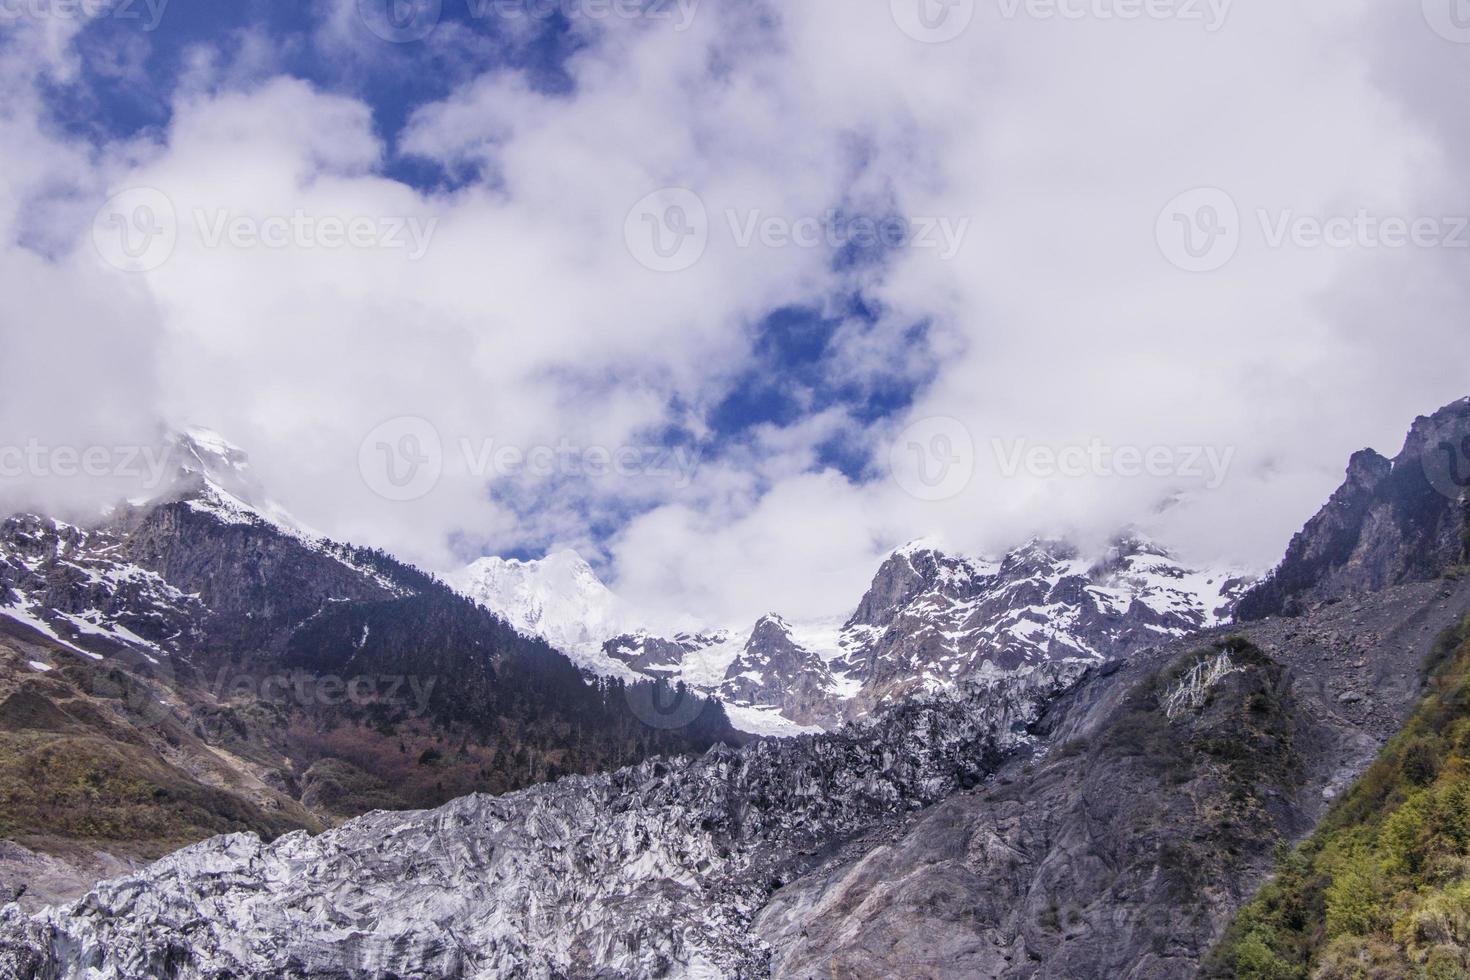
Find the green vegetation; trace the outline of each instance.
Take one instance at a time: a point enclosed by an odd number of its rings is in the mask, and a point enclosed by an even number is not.
[[[0,835],[46,851],[58,842],[90,842],[105,849],[154,857],[212,835],[249,830],[269,838],[302,825],[303,814],[269,813],[229,791],[203,785],[142,747],[86,735],[54,735],[32,732],[0,732]]]
[[[1204,769],[1218,766],[1238,800],[1250,800],[1259,784],[1283,782],[1297,764],[1292,745],[1294,734],[1290,714],[1283,705],[1282,668],[1243,636],[1234,635],[1180,657],[1133,690],[1123,704],[1110,739],[1116,751],[1138,758],[1167,785],[1180,785],[1197,778]],[[1197,721],[1171,725],[1164,711],[1164,701],[1198,665],[1225,656],[1238,671],[1227,682],[1208,691]]]
[[[1427,663],[1429,678],[1426,694],[1413,716],[1356,785],[1336,804],[1313,837],[1281,858],[1273,880],[1239,913],[1205,969],[1204,976],[1264,980],[1361,980],[1470,978],[1470,619],[1468,615],[1458,628],[1441,637]]]

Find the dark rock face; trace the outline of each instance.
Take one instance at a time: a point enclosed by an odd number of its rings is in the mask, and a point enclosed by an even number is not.
[[[220,750],[255,765],[248,779],[270,779],[299,802],[304,790],[325,803],[318,816],[331,821],[375,807],[435,804],[474,790],[504,791],[568,772],[588,772],[629,764],[653,752],[702,751],[718,741],[741,742],[716,704],[697,698],[678,728],[647,721],[642,685],[587,681],[569,660],[420,572],[380,553],[325,541],[270,519],[199,474],[186,473],[167,498],[144,507],[122,509],[103,525],[84,529],[29,515],[0,521],[0,580],[6,592],[0,619],[48,645],[54,665],[95,663],[120,674],[118,683],[161,692],[147,702]],[[372,777],[303,781],[304,774],[325,758]]]
[[[678,633],[672,639],[655,636],[648,633],[621,634],[605,642],[603,648],[608,655],[637,671],[655,676],[677,673],[687,654],[720,641],[724,638],[716,634],[694,633]]]
[[[836,857],[775,894],[757,918],[755,930],[775,950],[773,976],[806,979],[828,977],[1052,977],[1072,980],[1191,977],[1233,914],[1270,870],[1275,844],[1301,839],[1403,722],[1420,689],[1419,665],[1436,637],[1470,607],[1470,582],[1410,584],[1291,619],[1262,621],[1247,628],[1248,650],[1218,631],[1099,667],[1047,711],[1036,727],[1045,745],[1010,761],[986,787],[956,795],[917,816],[906,830],[883,846]]]
[[[1293,539],[1279,568],[1242,598],[1236,614],[1244,621],[1271,615],[1295,615],[1319,603],[1404,582],[1433,578],[1452,565],[1467,561],[1467,489],[1470,485],[1470,401],[1465,399],[1415,421],[1399,454],[1391,461],[1368,449],[1352,456],[1344,484]]]
[[[834,704],[837,683],[830,669],[819,655],[801,646],[793,639],[789,625],[776,616],[765,616],[756,624],[744,648],[727,669],[719,692],[722,698],[736,704],[776,707],[786,717],[799,723],[833,726],[839,716]]]
[[[1220,574],[1207,576],[1184,569],[1162,549],[1140,538],[1123,536],[1102,560],[1088,564],[1065,542],[1032,541],[996,562],[971,561],[923,548],[901,550],[885,562],[859,609],[843,629],[843,654],[833,668],[862,684],[848,711],[851,717],[917,690],[936,689],[963,680],[1028,670],[1039,664],[1060,661],[1096,663],[1227,619],[1243,581]]]
[[[1065,541],[1031,541],[996,561],[955,556],[915,542],[885,558],[855,610],[844,624],[808,624],[794,628],[775,614],[760,619],[748,634],[722,630],[662,638],[646,631],[618,636],[601,646],[606,657],[653,677],[678,677],[736,707],[778,713],[786,721],[832,729],[845,720],[861,720],[883,704],[914,694],[956,689],[969,682],[1025,672],[1055,660],[1095,662],[1226,620],[1248,580],[1226,573],[1189,570],[1158,546],[1132,534],[1119,536],[1103,556],[1086,561]]]
[[[889,625],[904,607],[919,594],[932,586],[946,571],[962,579],[969,579],[969,570],[963,564],[932,550],[927,549],[912,556],[902,551],[889,556],[880,567],[857,608],[846,624],[846,629],[855,626],[884,627]]]

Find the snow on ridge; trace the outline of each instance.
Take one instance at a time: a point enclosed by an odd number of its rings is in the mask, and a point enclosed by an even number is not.
[[[93,660],[102,661],[105,657],[77,646],[60,635],[53,626],[37,615],[31,602],[22,596],[19,601],[0,606],[0,614],[8,617],[27,626],[67,649]]]
[[[831,680],[818,682],[836,703],[846,703],[867,691],[870,670],[907,672],[919,689],[935,692],[978,677],[1029,669],[1048,660],[1095,662],[1154,636],[1154,642],[1218,624],[1242,576],[1234,570],[1194,570],[1140,533],[1120,534],[1100,556],[1084,556],[1067,542],[1032,538],[999,558],[952,555],[940,550],[934,538],[919,538],[893,550],[881,565],[900,556],[928,583],[904,601],[899,617],[888,626],[848,625],[845,617],[793,623],[775,611],[764,614],[746,629],[658,628],[619,599],[575,552],[558,551],[536,560],[481,558],[450,579],[459,591],[507,619],[522,632],[545,639],[590,672],[627,678],[664,677],[717,697],[731,679],[746,682],[740,703],[725,702],[733,725],[763,734],[793,734],[805,727],[780,714],[779,705],[800,679],[770,674],[770,654],[751,650],[752,636],[762,625],[775,625],[793,645],[821,660]],[[810,666],[801,668],[802,683],[811,684]],[[991,658],[999,658],[1022,666],[1001,668]]]
[[[196,425],[184,425],[181,432],[200,449],[223,458],[240,457],[240,466],[248,466],[248,456],[242,449],[230,442],[215,430]]]
[[[576,552],[565,548],[533,561],[487,555],[445,578],[451,588],[506,620],[522,634],[544,640],[583,667],[601,675],[633,679],[642,676],[608,655],[602,645],[617,636],[636,633],[640,623],[625,603],[603,584],[589,564]]]
[[[408,594],[405,589],[377,570],[353,560],[342,546],[337,545],[325,536],[308,529],[277,504],[269,501],[258,507],[239,497],[205,474],[201,478],[201,489],[184,497],[182,502],[193,511],[211,516],[225,525],[265,525],[294,540],[311,550],[328,557],[373,582],[393,595],[402,596]]]

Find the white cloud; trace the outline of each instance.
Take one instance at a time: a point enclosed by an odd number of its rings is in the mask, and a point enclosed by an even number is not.
[[[615,20],[577,26],[587,44],[569,60],[572,94],[540,93],[512,70],[492,70],[415,113],[398,146],[384,146],[368,105],[269,74],[270,56],[257,36],[231,66],[199,49],[166,132],[97,153],[44,131],[34,97],[19,98],[1,119],[5,264],[6,423],[14,432],[77,440],[116,439],[159,416],[208,423],[247,446],[276,495],[310,525],[442,567],[462,551],[566,543],[595,548],[585,517],[652,508],[608,541],[610,567],[630,599],[719,618],[778,608],[796,616],[835,612],[854,601],[882,548],[934,532],[963,548],[998,548],[1032,531],[1101,535],[1128,521],[1150,522],[1195,556],[1266,564],[1336,483],[1349,452],[1368,442],[1392,452],[1410,417],[1464,394],[1463,254],[1450,251],[1268,248],[1256,214],[1466,213],[1449,171],[1465,140],[1453,94],[1464,86],[1465,55],[1412,16],[1388,17],[1361,0],[1319,9],[1236,3],[1218,32],[1187,22],[1010,19],[988,4],[958,40],[925,46],[896,28],[886,4],[700,4],[689,30]],[[784,303],[821,303],[858,286],[885,307],[878,328],[844,332],[833,377],[920,376],[937,356],[937,378],[908,415],[865,427],[833,408],[785,430],[765,428],[722,458],[703,459],[688,486],[666,478],[508,480],[494,498],[459,445],[624,447],[671,421],[696,429],[748,360],[754,322]],[[908,248],[883,266],[834,271],[826,249],[739,247],[727,216],[816,217],[833,207],[969,222],[956,256]],[[817,468],[818,446],[835,437],[872,447],[880,468],[904,424],[929,415],[961,419],[978,451],[973,481],[952,500],[924,503],[887,479],[861,484]],[[1233,454],[1227,480],[1213,490],[1192,476],[1004,476],[992,440],[1046,447],[1206,447]],[[295,215],[413,220],[429,232],[420,259],[397,249],[207,247],[197,214],[253,220]],[[180,221],[175,253],[155,271],[130,275],[105,269],[90,242],[91,211],[113,191],[142,184],[166,192]],[[358,472],[358,443],[377,423],[403,414],[432,420],[446,447],[443,476],[428,497],[406,504],[376,498]],[[1223,270],[1192,275],[1169,265],[1155,239],[1155,218],[1173,196],[1200,185],[1226,189],[1243,215],[1241,247]],[[623,237],[630,207],[666,185],[696,190],[711,221],[704,256],[681,273],[640,267]],[[381,175],[393,152],[413,153],[481,179],[454,190],[424,194]],[[38,56],[6,62],[7,79],[66,69],[68,40],[52,38]],[[318,38],[330,50],[372,57],[342,5]],[[44,213],[51,259],[14,243]],[[65,412],[47,404],[59,372],[72,396]],[[922,349],[908,330],[930,323]]]

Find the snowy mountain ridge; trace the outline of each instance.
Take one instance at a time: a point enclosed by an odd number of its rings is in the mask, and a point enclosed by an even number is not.
[[[126,554],[124,542],[131,525],[157,505],[178,504],[193,513],[209,517],[223,527],[241,525],[266,527],[329,559],[391,595],[406,595],[406,590],[353,556],[350,551],[305,528],[263,494],[250,472],[247,454],[210,430],[192,426],[169,432],[163,440],[171,467],[163,484],[151,494],[110,510],[106,522],[87,529],[39,515],[14,515],[0,524],[0,615],[29,626],[72,651],[95,661],[122,650],[159,664],[157,657],[179,654],[200,637],[200,624],[210,611],[196,593],[186,592]]]
[[[449,578],[449,585],[503,617],[523,633],[546,640],[580,664],[604,675],[621,676],[630,675],[617,661],[601,656],[605,640],[633,628],[637,618],[631,609],[602,582],[590,566],[573,550],[560,550],[534,561],[490,557],[480,558]]]
[[[1164,548],[1135,533],[1119,535],[1102,555],[1086,558],[1068,543],[1033,539],[997,559],[947,555],[931,540],[917,540],[892,551],[880,566],[870,587],[847,620],[795,624],[772,611],[748,628],[726,626],[659,631],[614,594],[575,552],[560,551],[538,561],[480,559],[452,579],[460,591],[528,632],[557,646],[590,672],[612,676],[651,676],[680,681],[722,700],[736,725],[770,735],[836,727],[843,721],[866,717],[883,699],[958,689],[965,682],[1024,674],[1049,661],[1094,663],[1227,620],[1250,576],[1239,572],[1199,570],[1182,565]]]

